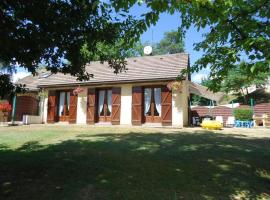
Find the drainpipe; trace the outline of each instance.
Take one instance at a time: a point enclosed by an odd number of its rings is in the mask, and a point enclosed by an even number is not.
[[[17,97],[16,99],[16,94],[14,94],[12,108],[12,125],[16,124],[15,123],[15,119],[16,109],[16,103]]]
[[[254,99],[252,98],[251,97],[250,101],[252,112],[254,116]]]

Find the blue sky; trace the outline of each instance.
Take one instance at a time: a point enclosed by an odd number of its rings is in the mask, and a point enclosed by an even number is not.
[[[176,13],[172,15],[166,13],[162,13],[164,14],[161,14],[159,20],[155,26],[151,26],[141,37],[142,42],[152,42],[152,32],[153,34],[153,42],[157,42],[161,40],[162,39],[165,32],[173,30],[177,30],[180,24],[180,14]],[[193,44],[195,43],[203,40],[203,38],[202,34],[208,31],[207,29],[199,31],[199,32],[193,27],[191,27],[187,32],[185,40],[185,51],[190,54],[190,61],[191,65],[198,59],[202,56],[202,52],[200,52],[193,50]],[[147,11],[146,7],[144,5],[140,6],[136,5],[138,6],[134,6],[131,10],[130,13],[136,16],[140,15],[141,14],[146,11]],[[200,80],[204,77],[206,77],[209,72],[206,68],[205,70],[203,70],[198,73],[192,75],[192,80],[196,82],[200,82]],[[15,75],[15,79],[21,78],[27,75],[28,74],[24,69],[20,68],[17,75]]]
[[[152,42],[152,32],[153,34],[153,42],[157,42],[161,40],[163,37],[164,32],[175,30],[179,27],[180,20],[178,14],[173,15],[167,14],[162,14],[158,22],[155,26],[151,26],[141,37],[141,41],[146,42],[147,41]],[[184,42],[185,44],[185,52],[190,54],[190,63],[192,66],[195,62],[197,60],[202,56],[203,52],[195,51],[193,45],[193,44],[203,40],[203,38],[202,34],[207,31],[207,29],[198,32],[194,27],[191,27],[187,32]],[[192,76],[192,80],[196,82],[200,82],[202,78],[206,77],[209,73],[209,70],[205,69],[206,70],[202,70],[198,73],[193,74]]]

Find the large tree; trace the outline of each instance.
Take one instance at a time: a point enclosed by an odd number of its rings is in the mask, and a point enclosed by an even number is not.
[[[270,52],[269,48],[270,44],[270,0],[176,0],[152,0],[150,1],[139,1],[149,7],[149,12],[144,14],[147,24],[156,23],[161,13],[168,12],[172,14],[176,12],[180,12],[179,28],[179,32],[185,34],[186,30],[193,26],[199,30],[207,27],[211,30],[204,35],[204,40],[194,45],[196,50],[202,50],[204,54],[190,69],[191,72],[196,72],[203,68],[210,67],[210,75],[215,84],[211,85],[212,90],[218,90],[222,82],[228,75],[229,70],[237,67],[242,58],[246,58],[246,63],[245,68],[249,73],[249,78],[261,72],[268,72],[270,69]],[[116,8],[129,8],[137,2],[132,0],[123,2],[119,0],[113,0],[114,4]]]
[[[108,2],[96,0],[72,0],[68,1],[58,0],[27,1],[23,0],[1,0],[0,5],[0,60],[13,64],[17,62],[21,66],[26,68],[34,74],[39,63],[45,63],[51,72],[59,72],[70,73],[77,76],[81,79],[86,79],[91,76],[85,72],[85,64],[98,56],[103,61],[107,60],[116,73],[121,71],[125,65],[124,58],[127,50],[151,24],[155,24],[158,20],[161,13],[166,12],[174,13],[180,11],[179,30],[183,37],[186,30],[193,26],[198,29],[209,27],[210,31],[205,34],[204,40],[195,45],[195,50],[204,50],[204,55],[189,70],[194,72],[206,67],[210,67],[210,75],[214,83],[211,89],[218,90],[222,81],[227,76],[230,69],[236,68],[242,57],[247,58],[245,67],[251,77],[261,72],[268,72],[270,68],[270,0],[163,0],[139,1],[147,6],[146,12],[140,16],[134,17],[128,14],[130,8],[139,2],[134,0],[112,0]],[[99,45],[116,45],[121,44],[120,49],[111,55],[99,50]]]
[[[178,31],[169,31],[164,33],[164,37],[159,42],[154,45],[153,52],[154,55],[171,54],[175,53],[179,53],[184,52],[184,43],[181,36]]]
[[[51,72],[59,72],[70,73],[82,79],[90,78],[90,74],[85,73],[85,64],[98,56],[101,61],[109,61],[110,66],[115,67],[117,73],[121,71],[124,66],[123,58],[125,57],[125,50],[139,38],[141,32],[136,30],[140,28],[142,22],[127,14],[127,10],[121,9],[116,12],[110,4],[97,0],[73,0],[69,1],[53,0],[35,0],[31,1],[19,0],[2,0],[0,3],[0,60],[11,65],[17,63],[34,74],[40,63],[44,63]],[[108,56],[107,52],[100,51],[100,45],[114,46],[118,44],[122,40],[120,51],[116,51]]]

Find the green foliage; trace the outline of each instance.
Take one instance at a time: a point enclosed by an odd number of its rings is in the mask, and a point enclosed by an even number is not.
[[[203,68],[210,67],[210,76],[213,81],[211,90],[218,90],[219,86],[226,77],[231,69],[236,68],[243,56],[247,57],[245,68],[250,77],[260,73],[270,72],[270,54],[269,50],[270,42],[270,1],[268,0],[190,0],[180,0],[176,1],[168,0],[153,0],[144,2],[149,9],[149,12],[145,14],[145,21],[149,24],[156,23],[161,13],[168,12],[172,14],[176,12],[180,12],[180,18],[181,24],[179,28],[179,32],[185,34],[187,29],[193,26],[199,30],[209,26],[210,31],[204,35],[204,39],[195,45],[195,50],[199,50],[204,52],[203,56],[190,68],[190,72],[197,72]],[[113,0],[114,3],[118,9],[124,6],[127,10],[137,2],[132,0],[128,1]]]
[[[252,109],[246,108],[238,108],[234,110],[234,115],[236,120],[247,121],[251,121],[253,116],[253,112]]]
[[[259,72],[256,74],[251,74],[247,69],[246,64],[245,62],[241,62],[240,64],[233,68],[228,71],[228,75],[225,78],[220,84],[219,87],[215,87],[216,83],[216,79],[208,80],[206,86],[210,88],[215,88],[214,91],[221,91],[228,94],[229,93],[235,95],[239,97],[243,97],[245,102],[246,100],[247,102],[246,96],[248,93],[248,87],[253,86],[251,85],[261,86],[267,83],[268,82],[268,78],[270,75],[270,73],[266,72]]]
[[[209,105],[210,100],[200,96],[192,94],[191,97],[191,101],[192,105],[206,106],[210,106]]]
[[[108,61],[111,67],[115,68],[116,73],[120,71],[125,67],[122,52],[130,47],[135,41],[139,39],[141,33],[146,30],[145,23],[130,16],[126,9],[115,10],[110,3],[98,0],[82,1],[55,1],[51,0],[35,1],[12,0],[8,1],[5,0],[0,2],[1,16],[0,23],[0,27],[5,27],[0,29],[1,42],[0,55],[1,60],[12,65],[16,63],[35,74],[38,67],[41,62],[47,66],[47,69],[55,73],[58,72],[69,73],[76,76],[81,80],[89,79],[92,75],[85,72],[85,64],[93,60],[98,56],[103,61]],[[110,47],[120,44],[121,42],[121,51],[114,51],[109,54],[99,51],[100,44]]]
[[[169,31],[171,32],[166,32],[164,33],[164,37],[161,41],[154,45],[153,50],[153,55],[156,55],[171,54],[184,52],[184,43],[178,31]]]
[[[0,84],[1,88],[0,91],[0,99],[7,98],[15,94],[16,93],[20,92],[24,92],[25,90],[24,85],[15,85],[11,82],[10,77],[10,75],[6,74],[4,74],[0,73]]]

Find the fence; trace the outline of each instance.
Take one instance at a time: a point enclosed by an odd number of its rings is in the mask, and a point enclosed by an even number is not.
[[[191,117],[202,117],[208,115],[210,115],[214,117],[218,116],[222,116],[224,121],[225,121],[229,118],[228,117],[233,115],[233,109],[229,107],[225,106],[214,106],[211,108],[210,108],[207,106],[196,106],[191,108]],[[254,115],[259,116],[263,116],[261,115],[266,114],[270,115],[270,103],[262,103],[258,104],[255,104],[254,109]],[[250,108],[250,106],[246,105],[241,105],[236,108],[243,108],[245,107]]]

